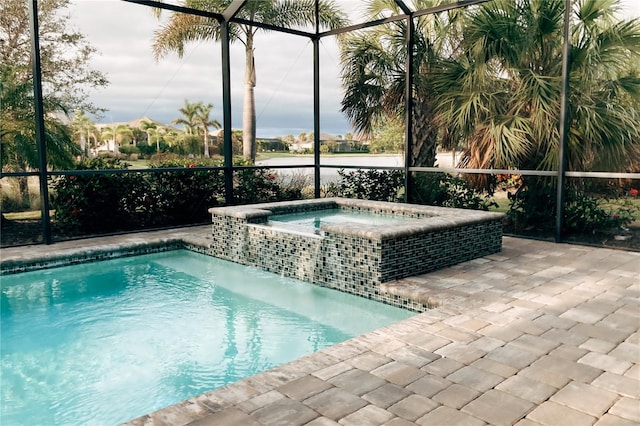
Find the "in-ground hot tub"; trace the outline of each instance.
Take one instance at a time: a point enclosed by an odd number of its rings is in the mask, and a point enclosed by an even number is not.
[[[480,211],[340,198],[317,199],[213,208],[208,211],[212,214],[212,242],[209,252],[214,256],[377,300],[423,312],[428,306],[420,302],[401,298],[379,291],[381,283],[424,273],[501,251],[503,214]]]

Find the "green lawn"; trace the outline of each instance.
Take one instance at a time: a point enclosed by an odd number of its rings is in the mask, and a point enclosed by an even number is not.
[[[4,217],[9,220],[22,220],[41,219],[41,214],[40,210],[36,211],[13,212],[7,213],[3,213]],[[51,215],[53,215],[53,211],[51,211]]]

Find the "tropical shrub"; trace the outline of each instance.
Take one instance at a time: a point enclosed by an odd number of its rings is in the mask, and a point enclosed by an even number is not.
[[[139,154],[140,152],[140,148],[134,145],[123,145],[118,148],[118,149],[121,154],[129,155],[134,154]]]
[[[360,169],[348,172],[342,169],[338,171],[339,177],[338,183],[333,186],[329,186],[325,188],[325,192],[329,191],[331,196],[335,196],[382,201],[397,202],[403,200],[404,176],[404,172],[400,170],[377,170],[373,169],[367,170]]]
[[[617,188],[611,187],[606,191],[604,186],[580,181],[568,186],[565,191],[565,205],[563,231],[569,234],[576,234],[593,233],[597,231],[616,231],[633,222],[640,209],[628,199],[621,195]],[[538,182],[540,178],[530,182],[522,179],[515,192],[509,195],[508,225],[512,226],[516,232],[521,231],[551,231],[555,227],[557,192],[555,182]]]
[[[152,168],[181,168],[185,171],[149,172],[145,177],[145,185],[138,188],[138,208],[148,212],[147,216],[153,224],[159,226],[188,224],[205,222],[210,218],[207,209],[223,202],[225,197],[224,171],[220,170],[189,170],[204,167],[221,167],[221,159],[207,159],[171,158],[167,155],[164,160],[149,163]]]
[[[413,200],[420,204],[457,208],[483,210],[487,211],[490,207],[498,205],[492,200],[493,191],[481,192],[473,187],[463,178],[443,173],[419,173],[414,176],[413,194]]]
[[[196,159],[182,158],[169,153],[155,155],[150,165],[154,170],[125,173],[103,173],[99,174],[81,173],[56,177],[51,183],[55,225],[60,232],[70,236],[76,235],[106,233],[129,230],[205,223],[211,220],[207,209],[225,202],[225,180],[220,159]],[[236,203],[248,203],[300,199],[308,181],[299,177],[286,178],[277,176],[273,171],[247,169],[234,172],[234,194]],[[117,159],[98,158],[78,164],[76,170],[109,170],[126,169],[130,166]]]
[[[54,217],[57,226],[62,232],[72,235],[97,232],[111,232],[117,230],[130,228],[131,224],[131,210],[134,204],[132,197],[138,184],[134,175],[115,173],[100,174],[100,175],[79,173],[52,178],[51,184],[52,193],[51,202],[51,207],[55,210]],[[96,158],[76,164],[75,169],[80,171],[85,170],[125,170],[130,166],[118,159]]]

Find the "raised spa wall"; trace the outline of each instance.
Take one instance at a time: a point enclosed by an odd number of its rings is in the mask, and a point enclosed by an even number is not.
[[[208,209],[212,216],[212,243],[208,253],[214,256],[361,296],[418,311],[426,311],[427,305],[404,299],[379,291],[381,283],[428,272],[501,251],[503,214],[471,210],[338,198],[317,199],[214,208]],[[414,220],[388,225],[366,225],[353,223],[327,224],[322,226],[320,235],[273,226],[269,222],[269,216],[326,209],[350,210],[410,217]]]

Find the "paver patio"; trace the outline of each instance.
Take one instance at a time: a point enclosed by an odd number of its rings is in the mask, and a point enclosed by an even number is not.
[[[128,425],[385,425],[389,426],[418,425],[628,425],[640,423],[640,253],[504,237],[502,252],[435,272],[384,284],[386,291],[428,299],[440,305],[430,311],[325,349],[276,368],[131,421]],[[1,262],[19,261],[86,250],[95,245],[105,249],[148,241],[180,239],[205,246],[210,226],[136,234],[60,243],[50,246],[0,249]]]

